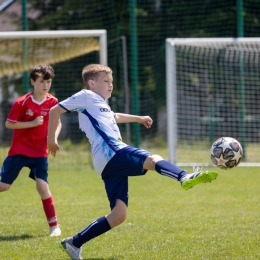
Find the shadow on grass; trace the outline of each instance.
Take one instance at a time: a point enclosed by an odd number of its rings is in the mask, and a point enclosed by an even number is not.
[[[24,234],[26,235],[21,235],[17,236],[13,235],[15,236],[0,236],[0,241],[11,241],[24,240],[33,238],[33,236],[31,235]]]
[[[84,258],[84,260],[116,260],[123,259],[121,258],[115,257],[117,258],[111,257],[113,258]]]

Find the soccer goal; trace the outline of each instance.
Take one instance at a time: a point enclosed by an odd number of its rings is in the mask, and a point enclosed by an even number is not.
[[[51,64],[55,64],[67,60],[95,51],[99,51],[100,55],[100,63],[107,64],[107,41],[106,30],[71,30],[65,31],[59,30],[61,31],[28,31],[6,32],[0,32],[0,77],[6,76],[17,73],[29,70],[38,64],[44,63]]]
[[[11,139],[11,132],[4,127],[4,123],[9,112],[12,104],[16,98],[32,90],[28,73],[36,65],[45,63],[54,67],[55,71],[55,76],[50,92],[60,100],[67,97],[83,88],[84,85],[82,81],[81,74],[83,67],[91,63],[99,63],[107,65],[107,34],[106,30],[60,30],[56,31],[26,31],[4,32],[0,32],[0,144],[5,143],[9,143]],[[68,138],[75,142],[79,142],[83,139],[83,135],[78,130],[77,113],[73,113],[64,119],[61,137]]]
[[[244,156],[241,165],[250,166],[259,165],[260,159],[260,101],[260,38],[203,38],[175,39],[167,38],[166,43],[166,70],[167,92],[167,133],[169,160],[177,165],[188,166],[194,163],[202,165],[211,165],[210,154],[210,148],[213,142],[220,137],[232,137],[238,139],[244,150]]]

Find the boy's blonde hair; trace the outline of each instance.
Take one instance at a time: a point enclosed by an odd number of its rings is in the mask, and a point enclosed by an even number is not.
[[[96,80],[101,72],[110,73],[112,74],[112,70],[108,66],[99,64],[91,64],[86,66],[85,66],[82,71],[82,75],[83,81],[87,89],[90,89],[90,86],[88,85],[88,81],[92,79],[92,80]]]

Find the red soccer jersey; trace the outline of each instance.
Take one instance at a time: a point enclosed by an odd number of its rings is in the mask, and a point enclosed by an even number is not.
[[[25,122],[34,120],[37,116],[43,116],[43,124],[36,127],[21,129],[14,129],[12,141],[10,149],[8,155],[10,156],[20,154],[30,157],[48,157],[47,141],[47,137],[49,117],[49,110],[59,102],[55,97],[48,93],[43,101],[40,102],[34,101],[32,93],[28,93],[15,101],[8,116],[7,120],[14,123],[18,121]]]

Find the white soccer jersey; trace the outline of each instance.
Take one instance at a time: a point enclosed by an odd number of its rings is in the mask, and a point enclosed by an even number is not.
[[[120,131],[114,117],[115,116],[113,111],[111,111],[110,107],[103,98],[99,95],[89,90],[84,89],[58,104],[68,112],[78,111],[79,127],[86,135],[90,143],[93,156],[93,161],[94,167],[101,177],[101,174],[108,161],[114,156],[115,152],[122,148],[128,146],[122,142]]]

